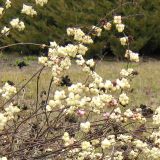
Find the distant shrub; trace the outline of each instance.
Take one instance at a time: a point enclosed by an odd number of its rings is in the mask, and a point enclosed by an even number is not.
[[[103,19],[99,21],[97,25],[90,26],[83,30],[81,27],[67,27],[67,36],[71,39],[62,45],[52,40],[49,45],[41,43],[22,42],[1,46],[0,49],[4,49],[17,46],[34,46],[49,51],[38,58],[38,63],[42,65],[39,70],[32,75],[21,87],[15,82],[8,81],[1,87],[0,92],[3,103],[0,114],[0,155],[2,160],[13,159],[30,159],[81,160],[111,160],[160,159],[160,132],[159,128],[160,124],[160,107],[156,108],[154,112],[150,107],[143,105],[130,107],[130,94],[133,94],[131,87],[132,82],[134,78],[138,73],[135,69],[129,67],[131,63],[139,62],[139,54],[131,50],[132,37],[125,32],[127,28],[123,22],[126,16],[116,15],[109,19],[106,15]],[[83,57],[87,54],[90,45],[94,45],[94,40],[101,37],[105,31],[109,33],[111,37],[114,36],[113,27],[119,36],[117,40],[117,44],[122,46],[124,51],[122,54],[128,63],[126,67],[122,69],[120,73],[114,81],[109,79],[105,80],[96,71],[97,62],[102,62],[104,55],[102,54],[95,62],[92,58],[87,60]],[[17,37],[22,35],[26,27],[24,22],[19,18],[15,18],[10,21],[9,25],[5,26],[1,32],[3,37],[8,36],[17,29]],[[31,106],[22,103],[25,101],[25,88],[36,77],[36,96]],[[21,11],[25,16],[33,18],[39,14],[35,8],[47,4],[47,0],[35,0],[36,7],[30,6],[28,3],[24,5]],[[73,63],[79,66],[86,77],[84,82],[74,82],[70,77],[67,71],[71,68]],[[41,74],[45,68],[50,68],[52,73],[48,87],[40,91],[40,80],[45,78]],[[2,17],[12,5],[11,1],[7,0],[3,7],[0,8],[0,13]],[[27,64],[24,60],[19,60],[15,63],[21,68]],[[109,12],[112,16],[116,9],[114,9]],[[125,2],[121,7],[127,5]]]

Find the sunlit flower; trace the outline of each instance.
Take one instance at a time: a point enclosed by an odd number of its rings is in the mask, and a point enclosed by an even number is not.
[[[100,36],[101,36],[102,29],[96,26],[92,26],[93,34],[94,34],[99,37]]]
[[[35,15],[37,15],[37,12],[32,8],[34,7],[23,4],[23,9],[22,7],[21,13],[23,13],[32,17]]]
[[[84,122],[86,123],[81,123],[80,125],[81,131],[84,131],[82,132],[88,133],[90,130],[90,122]]]
[[[11,7],[11,1],[10,0],[6,0],[5,5],[7,9]]]
[[[135,53],[130,50],[126,50],[125,57],[129,59],[131,61],[135,62],[139,62],[139,54],[137,53]]]
[[[4,8],[0,7],[0,15],[2,15],[4,10]]]
[[[48,3],[48,0],[35,0],[36,4],[41,5],[39,6],[43,6]]]
[[[125,106],[126,105],[129,103],[129,99],[127,95],[124,93],[123,93],[119,96],[119,100],[121,104]]]
[[[114,16],[114,23],[117,24],[121,24],[122,21],[121,16]]]
[[[20,21],[19,18],[15,18],[17,19],[12,19],[10,22],[10,23],[12,27],[19,30],[19,31],[23,31],[25,28],[24,22]]]
[[[1,31],[2,34],[6,36],[8,36],[10,31],[10,28],[6,27],[5,25]]]
[[[119,32],[123,32],[125,27],[125,25],[123,24],[116,24],[116,28],[118,31]]]
[[[124,37],[120,38],[120,42],[122,46],[123,44],[123,46],[128,44],[128,37]]]
[[[112,24],[108,22],[103,26],[105,30],[111,30]]]

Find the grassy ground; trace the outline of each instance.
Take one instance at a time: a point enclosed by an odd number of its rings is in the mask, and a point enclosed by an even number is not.
[[[135,68],[139,73],[139,74],[133,81],[133,93],[131,96],[131,104],[139,105],[143,103],[144,104],[151,106],[156,106],[160,104],[160,78],[159,80],[160,74],[160,61],[155,61],[151,60],[146,62],[142,62],[138,64],[133,64],[131,67]],[[41,66],[39,65],[34,61],[30,61],[28,66],[21,69],[15,66],[13,59],[8,59],[6,60],[0,61],[0,85],[1,87],[3,82],[9,80],[13,81],[16,85],[20,87],[30,76],[38,70]],[[118,77],[120,70],[126,66],[126,63],[122,62],[103,61],[103,62],[97,64],[97,68],[96,69],[99,74],[106,79],[110,79],[113,80]],[[69,71],[70,76],[71,74],[71,80],[75,82],[79,81],[83,81],[86,77],[83,72],[80,71],[80,68],[75,65],[73,65],[73,66]],[[49,83],[51,74],[50,70],[46,69],[42,72],[42,73],[40,81],[41,90],[46,90],[46,88],[48,88]],[[36,94],[36,79],[33,79],[33,80],[28,86],[25,91],[26,92],[29,99],[34,97]]]
[[[130,98],[131,102],[129,107],[135,105],[145,104],[151,107],[152,108],[156,107],[160,105],[160,78],[159,80],[160,74],[160,61],[155,61],[151,60],[153,61],[142,62],[138,64],[134,64],[130,66],[137,70],[140,74],[132,81],[134,90],[130,96]],[[19,87],[35,73],[41,66],[37,64],[38,63],[34,60],[29,62],[30,65],[21,69],[15,66],[15,61],[12,59],[8,59],[5,61],[1,61],[0,59],[0,87],[2,86],[4,81],[10,80],[12,81]],[[96,70],[103,78],[113,80],[117,78],[121,69],[126,67],[126,63],[122,62],[104,61],[102,62],[97,64]],[[70,70],[66,74],[70,75],[72,81],[75,82],[81,81],[82,82],[86,79],[86,75],[74,64]],[[40,81],[40,90],[46,90],[48,87],[51,75],[51,71],[49,69],[45,69],[42,73]],[[34,78],[32,82],[31,81],[25,90],[26,94],[27,93],[26,97],[30,102],[30,98],[35,100],[36,90],[36,78]],[[42,122],[44,117],[41,117],[38,121]],[[140,159],[144,160],[147,158],[143,157],[140,157]],[[26,126],[29,124],[25,123],[25,133],[26,131]],[[3,103],[0,99],[0,107],[2,103]],[[33,104],[30,104],[30,107],[33,107]],[[133,127],[134,128],[135,127],[136,129],[135,123]],[[92,117],[93,120],[96,117]],[[52,87],[52,91],[53,93],[53,89]],[[34,121],[33,118],[32,121]],[[28,107],[28,102],[27,105]]]

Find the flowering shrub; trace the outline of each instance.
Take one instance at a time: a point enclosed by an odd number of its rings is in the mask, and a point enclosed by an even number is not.
[[[126,52],[124,56],[129,63],[134,62],[139,62],[139,55],[130,50],[130,38],[125,33],[125,24],[123,24],[123,17],[118,15],[113,17],[110,21],[105,18],[95,26],[91,26],[87,31],[83,31],[83,29],[78,27],[71,27],[67,28],[67,35],[73,39],[73,42],[63,46],[60,45],[55,42],[50,42],[50,44],[20,43],[0,47],[1,49],[16,45],[36,45],[44,48],[48,48],[48,56],[43,56],[39,57],[38,61],[42,66],[20,89],[16,88],[14,84],[10,82],[6,82],[0,89],[0,93],[5,103],[1,106],[0,119],[0,155],[2,160],[11,159],[50,159],[81,160],[123,160],[146,159],[160,159],[160,132],[159,128],[160,120],[160,108],[158,107],[154,112],[149,108],[143,105],[131,109],[129,105],[130,102],[129,95],[132,79],[138,74],[135,70],[127,66],[121,70],[115,81],[105,80],[95,71],[96,63],[93,59],[86,60],[84,57],[89,49],[89,45],[94,43],[93,38],[101,36],[102,32],[108,32],[115,28],[122,36],[118,39],[122,46],[126,47]],[[25,108],[21,108],[21,102],[16,98],[32,79],[37,76],[37,98],[33,106],[27,112]],[[79,66],[84,73],[88,75],[87,79],[83,83],[79,82],[75,83],[70,80],[69,75],[66,75],[66,71],[70,69],[74,63]],[[50,68],[52,72],[50,83],[47,92],[41,93],[41,102],[39,98],[39,79],[42,72],[46,67]],[[12,30],[16,29],[21,32],[25,29],[25,23],[18,18],[16,18],[10,21],[9,26],[4,26],[0,33],[4,36],[8,36]],[[22,7],[21,13],[32,17],[38,14],[32,6],[25,4]],[[7,0],[4,7],[0,7],[0,13],[2,17],[6,10],[12,6],[11,0]],[[47,4],[47,0],[35,0],[35,3],[41,7]],[[55,85],[55,90],[51,90],[51,85]],[[53,96],[51,96],[50,92],[53,92]]]

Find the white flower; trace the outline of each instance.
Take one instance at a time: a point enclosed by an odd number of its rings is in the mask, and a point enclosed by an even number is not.
[[[43,6],[48,3],[48,0],[35,0],[36,4],[41,5],[39,6]]]
[[[122,153],[124,152],[116,151],[114,154],[114,160],[123,160],[124,158]]]
[[[121,76],[123,77],[127,77],[132,74],[134,70],[132,68],[128,68],[126,71],[126,69],[122,69],[120,73]]]
[[[45,152],[52,152],[54,150],[51,148],[47,148],[46,147]]]
[[[89,73],[90,71],[90,67],[86,66],[83,66],[85,67],[81,70],[84,72]]]
[[[50,100],[48,104],[51,108],[60,107],[58,108],[63,108],[62,101],[60,100]],[[48,109],[50,109],[49,106]]]
[[[114,111],[117,115],[117,113],[120,114],[121,114],[121,110],[118,106],[115,110],[114,108]]]
[[[82,44],[79,44],[78,47],[78,54],[83,55],[85,55],[88,50],[88,48]]]
[[[7,120],[7,118],[4,114],[0,113],[0,130],[3,130],[6,124]]]
[[[67,28],[67,34],[70,36],[74,36],[74,40],[75,40],[82,43],[88,44],[93,43],[93,41],[90,36],[86,35],[85,34],[80,28]]]
[[[13,19],[10,21],[10,25],[14,28],[20,30],[18,31],[23,31],[25,28],[24,22],[20,21],[19,18],[15,18],[17,19]]]
[[[121,40],[120,41],[121,45],[127,45],[128,43],[128,37],[123,37],[119,39]]]
[[[129,156],[131,159],[135,159],[133,158],[137,157],[138,153],[139,153],[137,149],[133,149],[135,150],[131,150],[129,154]]]
[[[2,97],[6,98],[4,99],[9,99],[13,94],[17,93],[16,88],[12,85],[11,85],[6,82],[4,86],[3,86],[1,90],[0,88],[0,92],[2,95]]]
[[[2,15],[4,10],[4,8],[0,7],[0,15]]]
[[[66,100],[68,105],[73,106],[77,106],[75,105],[79,104],[80,95],[78,94],[76,94],[72,92],[70,92],[67,99]]]
[[[111,145],[110,139],[109,141],[106,137],[101,143],[101,147],[104,149],[109,148]]]
[[[22,7],[21,13],[23,13],[32,17],[35,15],[37,15],[37,12],[32,8],[34,7],[23,4],[23,9]]]
[[[54,40],[54,42],[50,42],[50,46],[51,48],[55,48],[59,46],[57,44]]]
[[[78,49],[79,45],[77,45],[69,44],[63,47],[64,46],[59,46],[54,42],[53,42],[49,45],[51,45],[51,48],[49,48],[49,56],[51,57],[60,56],[67,57],[65,56],[75,57],[78,52]],[[85,54],[86,50],[86,46],[84,49],[84,47],[82,48],[82,46],[79,47],[81,47],[79,51],[79,53],[82,52],[80,53]],[[82,50],[83,49],[83,52]]]
[[[113,85],[111,81],[110,80],[106,80],[105,84],[104,85],[105,89],[108,89],[106,90],[110,89],[109,90],[112,89]]]
[[[140,149],[144,149],[143,150],[148,147],[147,143],[142,141],[138,139],[136,140],[134,140],[133,143],[136,147],[136,148]]]
[[[70,139],[69,134],[68,132],[64,132],[64,134],[62,138],[65,142],[69,140]]]
[[[84,86],[82,83],[78,83],[76,84],[72,84],[69,88],[68,86],[68,91],[71,92],[76,93],[74,94],[78,93],[76,94],[81,94],[83,92]]]
[[[90,36],[84,35],[86,36],[82,37],[81,42],[87,44],[92,44],[93,42],[92,38]]]
[[[80,126],[81,131],[86,132],[84,133],[88,133],[90,130],[90,122],[84,122],[86,123],[81,123]]]
[[[75,29],[73,28],[69,28],[71,27],[67,28],[67,35],[70,36],[74,36],[75,32]]]
[[[124,113],[125,116],[131,118],[133,116],[133,112],[129,109],[127,109]]]
[[[154,115],[153,116],[153,124],[158,125],[160,124],[160,107],[158,107],[155,111]]]
[[[65,91],[64,90],[60,91],[57,90],[55,91],[54,100],[63,100],[66,96],[65,95]]]
[[[116,81],[117,85],[123,89],[128,88],[130,88],[130,85],[127,79],[125,78],[120,79],[122,80],[118,79]]]
[[[23,31],[25,28],[24,22],[20,21],[19,24],[18,28],[16,28],[20,31]]]
[[[121,16],[114,16],[114,23],[117,24],[121,24],[122,20],[121,21]]]
[[[6,0],[5,7],[6,5],[6,9],[10,8],[11,6],[11,1],[10,0]]]
[[[2,34],[6,36],[10,35],[9,34],[10,28],[9,28],[5,26],[4,26],[2,30],[1,31]]]
[[[95,35],[99,37],[100,36],[101,36],[102,29],[98,27],[94,26],[92,26],[92,29]]]
[[[135,53],[130,50],[126,50],[125,57],[129,59],[131,61],[135,62],[139,62],[139,54],[137,53]]]
[[[108,22],[103,26],[105,30],[111,30],[112,25],[110,25],[112,24]]]
[[[150,150],[149,154],[150,152],[149,156],[151,159],[155,159],[156,160],[160,159],[160,149],[156,147],[154,147]]]
[[[90,150],[92,146],[90,143],[91,142],[83,141],[81,144],[82,150]]]
[[[93,59],[89,59],[91,60],[86,61],[86,63],[89,67],[93,67],[95,64]]]
[[[0,160],[7,160],[7,157],[1,157]]]
[[[65,144],[65,146],[68,146],[74,143],[75,139],[74,138],[70,138],[69,134],[67,133],[69,132],[64,132],[64,134],[62,138],[64,140]]]
[[[14,114],[18,113],[19,111],[20,113],[20,109],[16,106],[15,107],[12,103],[7,107],[5,109],[6,113],[4,114],[6,115],[8,120],[13,119],[14,118]]]
[[[71,57],[75,57],[78,52],[78,46],[76,45],[68,44],[64,49],[65,54],[66,53]]]
[[[20,110],[17,106],[13,106],[12,102],[8,107],[5,108],[5,110],[8,114],[12,114],[20,112]]]
[[[82,55],[78,55],[76,56],[77,60],[76,58],[76,63],[81,66],[82,65],[86,62],[85,61]]]
[[[50,112],[51,110],[52,112],[52,109],[50,105],[47,105],[46,107],[46,111]]]
[[[41,64],[45,65],[46,67],[48,60],[48,59],[49,58],[45,57],[42,56],[38,58],[38,62]]]
[[[119,135],[118,135],[117,139],[121,141],[122,141],[122,145],[123,144],[125,144],[123,142],[127,143],[130,143],[132,139],[132,136],[121,134]]]
[[[116,24],[116,29],[117,27],[118,32],[123,32],[125,27],[125,25],[123,24]]]
[[[71,61],[69,57],[67,57],[63,59],[60,64],[60,68],[63,70],[68,70],[69,69],[71,65]]]
[[[125,106],[126,105],[129,103],[129,99],[127,95],[124,93],[123,93],[119,96],[119,100],[121,104]]]

